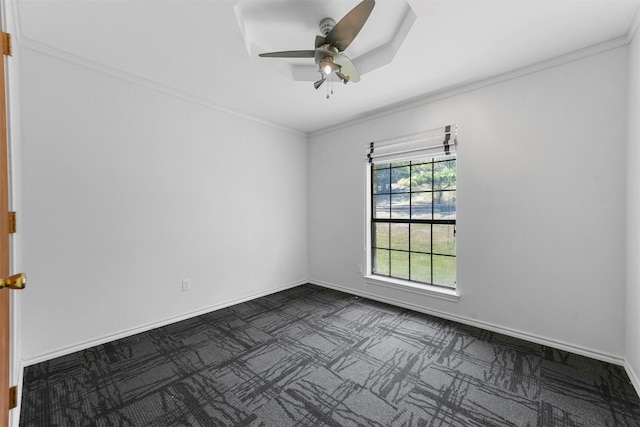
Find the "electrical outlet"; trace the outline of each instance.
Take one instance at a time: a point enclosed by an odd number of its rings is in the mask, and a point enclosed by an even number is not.
[[[182,291],[189,291],[191,288],[191,283],[190,279],[183,279],[182,282]]]

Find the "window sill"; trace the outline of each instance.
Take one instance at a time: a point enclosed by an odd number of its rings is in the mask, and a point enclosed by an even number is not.
[[[424,284],[418,284],[403,280],[374,275],[365,276],[365,282],[366,286],[389,288],[426,296],[437,298],[449,301],[456,302],[460,299],[460,294],[454,289],[450,289]]]

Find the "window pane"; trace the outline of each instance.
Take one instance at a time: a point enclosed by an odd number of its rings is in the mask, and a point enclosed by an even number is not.
[[[410,206],[409,202],[410,200],[410,194],[407,193],[403,194],[391,194],[391,218],[397,219],[400,218],[409,218],[409,214]]]
[[[432,163],[433,159],[431,158],[422,158],[424,159],[420,159],[414,160],[410,162],[412,166],[418,165]]]
[[[411,219],[432,219],[432,192],[420,192],[411,194]]]
[[[432,190],[432,162],[427,164],[421,164],[412,166],[411,175],[411,191],[427,191]]]
[[[390,193],[391,188],[390,185],[390,173],[389,164],[386,164],[387,168],[385,169],[379,169],[381,165],[375,165],[372,173],[373,191],[374,194],[379,194]]]
[[[404,279],[409,279],[409,252],[390,251],[391,261],[391,270],[390,275],[397,278]]]
[[[411,269],[410,280],[422,282],[427,283],[431,283],[431,256],[427,254],[423,254],[411,253],[410,256],[411,265]]]
[[[456,261],[455,263],[456,258],[454,257],[441,256],[433,255],[433,284],[444,285],[444,286],[455,287],[456,273],[455,269]]]
[[[389,251],[382,249],[377,249],[374,251],[373,268],[373,273],[383,275],[389,275]]]
[[[371,233],[372,248],[371,254],[374,273],[406,280],[455,288],[456,274],[456,257],[455,224],[433,224],[432,220],[451,220],[455,223],[456,215],[456,155],[436,158],[427,158],[416,161],[390,163],[372,166],[372,178],[373,218],[385,221],[372,224]],[[393,222],[402,219],[402,224]]]
[[[456,191],[439,191],[433,193],[434,213],[434,219],[456,219]]]
[[[410,227],[411,251],[431,253],[431,224],[411,224]]]
[[[389,163],[380,164],[378,163],[374,163],[373,166],[374,173],[385,169],[389,169],[391,166],[391,164]]]
[[[392,192],[409,192],[410,188],[410,166],[405,166],[403,167],[397,167],[391,169],[391,180]]]
[[[396,167],[409,166],[411,162],[409,161],[402,161],[400,162],[395,162],[390,164],[391,168]]]
[[[433,224],[433,253],[448,255],[456,255],[456,245],[454,233],[455,227],[454,225],[447,225]]]
[[[433,185],[435,190],[454,189],[456,188],[456,160],[448,160],[450,161],[438,162],[434,163],[434,180]]]
[[[373,235],[375,240],[372,242],[374,247],[381,248],[389,248],[389,223],[374,223],[374,231]]]
[[[375,208],[374,213],[374,218],[390,218],[390,207],[391,209],[390,199],[391,195],[387,194],[385,195],[378,195],[374,196],[374,204]]]
[[[391,235],[390,248],[392,249],[409,251],[409,224],[391,224]]]

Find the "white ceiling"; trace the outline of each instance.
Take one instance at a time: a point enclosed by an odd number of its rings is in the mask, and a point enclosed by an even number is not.
[[[334,84],[334,96],[327,100],[325,87],[316,91],[311,82],[293,80],[286,60],[278,65],[275,58],[258,58],[252,50],[289,50],[312,49],[320,18],[328,15],[337,21],[357,4],[359,0],[240,0],[183,0],[179,1],[143,0],[45,1],[19,0],[17,10],[19,43],[26,47],[160,87],[171,92],[305,133],[311,133],[364,116],[402,102],[430,95],[446,89],[481,80],[628,35],[637,18],[640,0],[501,0],[378,0],[369,20],[347,52],[357,65],[360,57],[398,32],[398,18],[409,6],[416,17],[388,64],[364,72],[360,83]]]

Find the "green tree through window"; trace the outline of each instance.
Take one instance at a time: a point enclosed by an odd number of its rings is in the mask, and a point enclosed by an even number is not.
[[[456,246],[455,242],[456,222],[456,156],[444,156],[414,161],[379,164],[371,164],[371,198],[372,202],[371,215],[371,240],[372,274],[454,288],[456,283]]]

